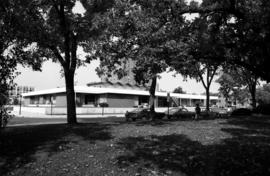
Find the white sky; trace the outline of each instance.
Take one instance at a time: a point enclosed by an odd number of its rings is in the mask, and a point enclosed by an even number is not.
[[[19,85],[26,86],[33,86],[37,90],[47,89],[52,88],[59,87],[63,87],[65,84],[64,78],[62,78],[60,72],[61,68],[59,63],[53,63],[50,61],[44,62],[42,72],[34,71],[30,68],[23,68],[22,66],[18,66],[18,70],[21,74],[15,78],[15,82]],[[202,85],[202,83],[198,83],[194,80],[187,79],[189,80],[183,82],[183,78],[181,75],[173,76],[173,73],[161,73],[161,79],[158,80],[159,88],[163,90],[172,91],[175,87],[181,86],[186,92],[191,93],[202,93],[205,91]],[[85,85],[90,82],[100,81],[100,79],[95,72],[95,68],[99,66],[99,60],[94,60],[89,64],[85,66],[81,67],[77,69],[75,77],[75,81],[76,85],[80,85],[81,86]],[[210,91],[213,92],[218,92],[219,84],[213,82]]]
[[[14,79],[16,84],[23,86],[33,86],[37,90],[47,89],[52,88],[59,87],[63,87],[65,84],[64,78],[62,78],[60,72],[61,68],[59,63],[53,63],[49,61],[43,63],[42,72],[32,71],[32,68],[25,68],[21,66],[18,66],[18,71],[22,73]],[[158,80],[159,88],[163,90],[170,91],[179,86],[181,86],[186,92],[191,93],[201,93],[205,92],[204,88],[200,82],[199,83],[194,80],[187,79],[189,80],[183,82],[183,78],[181,75],[173,76],[173,73],[161,73],[161,79]],[[75,84],[83,86],[90,82],[96,82],[101,80],[96,74],[95,70],[99,65],[99,61],[95,60],[86,66],[77,69],[75,77]],[[219,85],[213,81],[212,85],[210,89],[211,92],[218,92]],[[82,58],[85,56],[79,48],[78,52],[80,57]],[[75,14],[78,10],[77,8]]]

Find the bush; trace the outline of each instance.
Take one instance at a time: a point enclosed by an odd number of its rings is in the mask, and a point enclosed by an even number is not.
[[[108,103],[99,103],[99,106],[102,107],[109,107]]]
[[[0,106],[0,129],[4,128],[4,126],[5,128],[7,124],[9,119],[13,116],[9,114],[9,110],[6,108],[2,106],[1,108]]]
[[[264,104],[257,106],[254,112],[257,113],[263,114],[266,115],[270,115],[270,104]]]
[[[252,114],[252,111],[250,109],[244,108],[238,108],[240,109],[236,109],[232,111],[231,116],[243,116],[247,115],[248,116]]]

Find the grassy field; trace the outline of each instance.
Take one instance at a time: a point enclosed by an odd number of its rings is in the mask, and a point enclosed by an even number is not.
[[[270,121],[266,118],[262,119],[254,118],[241,118],[189,121],[160,121],[152,122],[148,121],[126,122],[120,118],[110,118],[106,119],[79,119],[81,123],[75,126],[71,126],[64,124],[55,124],[9,127],[4,130],[0,136],[0,175],[24,175],[31,176],[46,175],[50,176],[59,175],[89,175],[98,176],[113,175],[117,176],[126,175],[184,175],[201,176],[205,175],[209,176],[238,175],[270,175]],[[21,119],[13,119],[13,124],[21,122]]]

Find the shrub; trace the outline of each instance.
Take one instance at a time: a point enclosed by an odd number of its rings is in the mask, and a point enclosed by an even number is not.
[[[270,104],[262,104],[258,106],[257,106],[254,112],[257,113],[263,114],[266,115],[270,115]]]
[[[6,127],[7,124],[9,119],[13,117],[13,116],[9,114],[9,110],[3,106],[1,107],[0,108],[0,129],[1,129],[5,127]]]
[[[102,107],[109,107],[108,103],[104,103],[106,102],[102,103],[99,103],[99,106]]]
[[[244,108],[238,108],[240,109],[236,109],[232,111],[231,116],[236,116],[251,115],[252,113],[252,111],[250,109]]]

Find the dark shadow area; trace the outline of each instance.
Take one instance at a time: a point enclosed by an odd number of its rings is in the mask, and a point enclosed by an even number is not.
[[[231,124],[235,126],[228,125],[228,128],[220,129],[223,131],[232,135],[231,138],[224,139],[221,143],[217,143],[209,145],[203,145],[199,142],[190,140],[189,136],[175,134],[171,135],[161,136],[131,137],[125,138],[120,141],[119,145],[125,148],[126,152],[117,159],[119,167],[128,167],[135,164],[141,167],[157,167],[160,171],[165,173],[168,169],[179,174],[183,173],[192,176],[225,176],[238,175],[236,176],[252,175],[261,176],[270,175],[270,131],[269,124],[262,123],[260,122],[256,123],[238,119],[234,120],[228,120],[228,124]]]
[[[136,125],[137,126],[142,126],[146,125],[150,126],[148,125],[153,126],[159,126],[157,127],[161,126],[159,127],[170,124],[170,123],[171,122],[166,119],[157,119],[155,120],[138,120],[134,122],[126,122],[128,123],[132,123]]]
[[[105,123],[103,122],[114,123],[121,123],[125,122],[125,118],[121,117],[118,117],[113,116],[109,117],[105,117],[103,118],[104,117],[92,118],[78,118],[78,121],[82,123],[93,123],[100,122]]]
[[[69,145],[67,144],[77,143],[79,137],[86,141],[90,143],[94,143],[98,140],[108,140],[112,138],[110,132],[110,126],[105,124],[95,123],[86,123],[72,126],[65,124],[36,125],[34,126],[8,127],[0,134],[0,175],[3,175],[8,172],[13,170],[13,169],[24,165],[31,162],[35,161],[35,155],[37,151],[44,151],[50,155],[57,152],[69,149]]]

